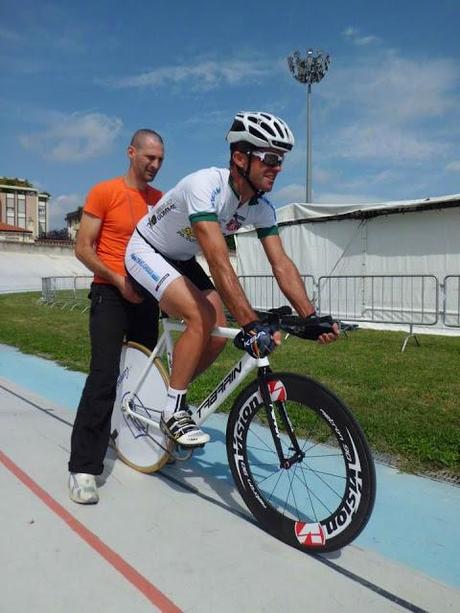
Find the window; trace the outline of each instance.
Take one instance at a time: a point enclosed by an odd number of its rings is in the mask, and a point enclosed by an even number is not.
[[[6,195],[6,223],[10,225],[15,225],[15,211],[14,194],[8,193]]]
[[[42,200],[39,200],[38,207],[38,223],[39,235],[45,234],[47,232],[46,223],[46,201]]]
[[[26,202],[25,195],[22,194],[18,194],[18,198],[17,219],[17,226],[18,226],[22,228],[26,228]]]

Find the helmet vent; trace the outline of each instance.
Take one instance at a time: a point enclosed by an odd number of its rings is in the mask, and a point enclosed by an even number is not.
[[[270,134],[275,137],[277,136],[277,135],[270,125],[264,122],[261,122],[260,126]]]

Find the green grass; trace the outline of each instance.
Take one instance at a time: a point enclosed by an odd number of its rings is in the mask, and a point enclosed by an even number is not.
[[[421,346],[417,347],[411,340],[403,354],[400,350],[405,333],[359,330],[333,344],[325,347],[291,337],[278,348],[271,359],[272,369],[307,374],[327,385],[350,406],[365,432],[374,451],[387,455],[403,470],[426,472],[443,471],[460,478],[460,378],[457,371],[460,361],[460,338],[420,335]],[[38,303],[39,294],[0,295],[0,342],[16,346],[22,351],[52,359],[71,369],[87,372],[89,362],[88,313],[52,308]],[[235,362],[239,353],[230,343],[217,363],[194,383],[189,394],[190,402],[196,402],[212,389]],[[235,394],[224,404],[224,411],[230,407]]]

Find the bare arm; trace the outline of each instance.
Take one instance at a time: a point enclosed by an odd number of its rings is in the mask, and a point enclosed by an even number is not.
[[[302,317],[307,317],[315,312],[315,308],[310,301],[297,268],[290,258],[286,254],[279,235],[272,235],[262,239],[262,244],[280,288],[297,312]],[[326,344],[336,340],[339,335],[339,329],[336,322],[333,327],[333,332],[322,334],[318,339],[319,344]]]
[[[75,247],[75,255],[90,271],[105,279],[111,284],[118,288],[123,297],[131,302],[138,303],[143,300],[133,289],[127,278],[109,269],[100,259],[96,254],[95,245],[101,229],[102,219],[84,212],[83,213]]]
[[[251,306],[241,286],[230,261],[228,249],[223,235],[217,222],[211,221],[201,221],[193,224],[193,230],[206,259],[217,290],[228,309],[242,327],[258,318]]]
[[[261,240],[264,249],[280,288],[289,301],[300,316],[306,317],[315,311],[314,307],[310,301],[297,268],[290,258],[286,254],[279,235],[271,235]]]

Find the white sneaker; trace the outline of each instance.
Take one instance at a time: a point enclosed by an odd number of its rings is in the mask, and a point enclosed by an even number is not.
[[[69,497],[75,502],[81,504],[95,504],[99,501],[99,497],[96,482],[95,476],[91,474],[81,473],[69,473]]]
[[[189,411],[185,410],[176,411],[167,421],[162,414],[160,421],[160,428],[165,434],[177,444],[188,448],[201,447],[210,440],[209,435],[201,430],[196,424],[192,418]]]

